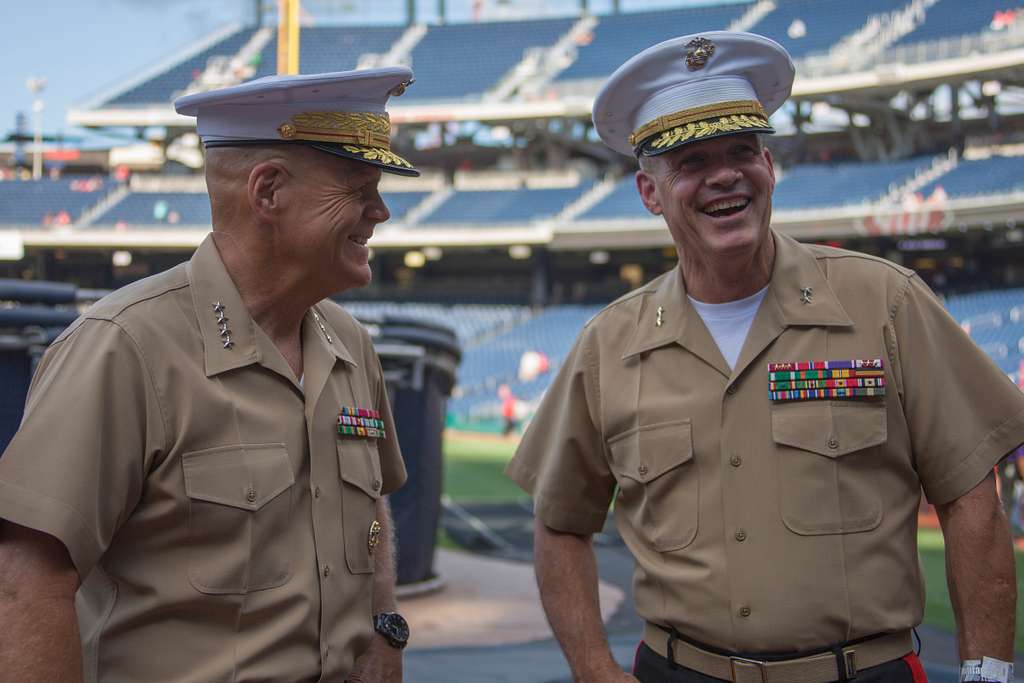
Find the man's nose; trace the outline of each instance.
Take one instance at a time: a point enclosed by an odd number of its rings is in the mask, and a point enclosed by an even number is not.
[[[738,169],[727,163],[723,163],[715,166],[712,170],[707,179],[707,184],[720,187],[730,187],[738,182],[741,178],[742,174]]]
[[[370,202],[367,208],[367,216],[371,219],[378,223],[386,222],[390,217],[390,212],[382,197],[378,194],[374,201]]]

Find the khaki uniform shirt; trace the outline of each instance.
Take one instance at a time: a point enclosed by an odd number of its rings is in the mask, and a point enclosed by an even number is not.
[[[776,259],[770,285],[734,369],[730,370],[700,318],[688,302],[678,268],[608,306],[588,323],[545,397],[507,473],[535,498],[535,514],[552,529],[584,535],[600,531],[613,495],[617,527],[636,559],[635,604],[641,617],[718,648],[745,653],[803,651],[915,626],[923,614],[923,582],[915,549],[921,486],[933,504],[947,503],[972,489],[1002,456],[1024,440],[1024,396],[965,335],[914,273],[874,257],[799,243],[775,233]],[[883,358],[887,389],[884,398],[770,402],[767,367],[770,362]],[[802,303],[802,288],[811,288],[810,303]]]
[[[380,366],[366,331],[337,305],[324,301],[310,309],[302,324],[304,390],[269,337],[252,321],[209,236],[189,262],[116,291],[95,305],[52,343],[35,374],[22,426],[0,461],[0,517],[60,538],[83,579],[76,603],[84,649],[85,680],[107,683],[288,681],[342,680],[372,637],[371,598],[374,564],[369,534],[378,497],[398,488],[406,478]],[[378,409],[385,424],[386,439],[339,437],[336,423],[342,406]],[[228,333],[222,335],[214,305],[222,305]]]

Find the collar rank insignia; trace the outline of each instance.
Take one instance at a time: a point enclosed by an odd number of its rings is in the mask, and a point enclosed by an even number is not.
[[[885,396],[885,375],[882,359],[786,362],[769,363],[769,399],[774,402],[789,401],[846,399]]]
[[[350,436],[360,438],[366,438],[385,439],[386,435],[383,422],[378,411],[366,408],[342,406],[338,418],[338,434],[342,436]]]

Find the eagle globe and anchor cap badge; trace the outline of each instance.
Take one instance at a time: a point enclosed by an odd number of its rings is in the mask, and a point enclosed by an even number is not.
[[[686,46],[687,50],[686,55],[686,65],[690,71],[696,71],[702,69],[713,55],[715,51],[715,47],[713,42],[703,37],[697,37],[689,42]]]

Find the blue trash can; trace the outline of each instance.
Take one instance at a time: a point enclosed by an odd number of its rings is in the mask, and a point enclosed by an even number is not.
[[[455,331],[445,326],[397,316],[376,317],[360,316],[360,320],[369,330],[382,365],[408,476],[407,484],[390,496],[398,551],[397,582],[402,586],[430,583],[434,578],[433,559],[441,513],[442,473],[442,439],[445,422],[447,400],[453,389],[461,351]]]
[[[0,279],[0,326],[0,388],[0,451],[1,455],[20,425],[27,393],[35,367],[48,346],[79,314],[75,306],[79,295],[74,285],[51,282],[32,282],[17,280]]]

